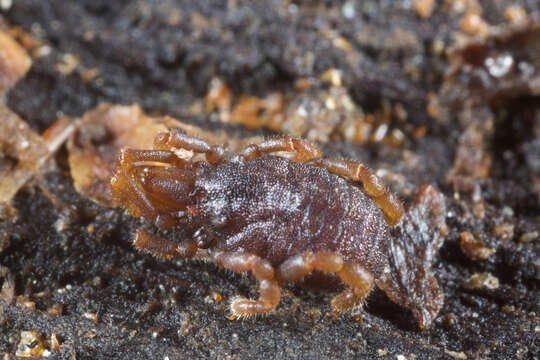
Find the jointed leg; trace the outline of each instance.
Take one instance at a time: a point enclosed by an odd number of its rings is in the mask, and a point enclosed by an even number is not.
[[[382,211],[389,225],[392,226],[399,222],[404,213],[404,209],[402,204],[393,193],[387,190],[382,180],[369,169],[360,162],[335,159],[315,159],[309,163],[326,169],[330,172],[340,176],[347,177],[355,181],[361,181],[366,192],[371,196]]]
[[[160,150],[143,150],[123,149],[120,154],[117,166],[117,172],[111,180],[113,195],[134,217],[143,216],[148,220],[154,222],[158,227],[166,229],[174,227],[178,221],[169,213],[183,210],[194,181],[194,175],[192,171],[182,169],[186,166],[186,161],[177,157],[173,152]],[[158,163],[162,165],[149,165]]]
[[[242,298],[238,298],[231,303],[231,310],[233,314],[241,318],[252,315],[265,313],[272,310],[279,304],[280,298],[280,288],[274,276],[274,270],[272,266],[269,262],[254,255],[242,253],[216,253],[213,256],[217,265],[236,272],[244,272],[251,271],[254,276],[259,280],[259,292],[260,296],[258,300]]]
[[[247,161],[260,157],[266,154],[281,151],[294,153],[294,156],[292,160],[299,162],[306,162],[313,159],[320,158],[322,154],[320,149],[306,141],[301,139],[289,136],[284,136],[286,137],[274,138],[266,140],[257,145],[253,144],[246,147],[238,157],[242,158]]]
[[[168,164],[171,166],[178,168],[184,168],[186,160],[180,158],[170,151],[164,150],[139,150],[126,148],[121,150],[117,163],[118,168],[121,169],[128,170],[143,164],[154,163]]]
[[[342,258],[340,255],[330,252],[321,252],[315,253],[310,252],[300,255],[296,255],[288,259],[279,266],[277,270],[276,276],[279,282],[283,284],[290,283],[300,280],[315,270],[319,270],[325,272],[337,272],[341,270],[344,263]]]
[[[291,257],[279,266],[276,275],[280,283],[285,283],[294,282],[300,280],[315,270],[331,273],[336,273],[343,282],[351,286],[342,293],[336,296],[332,301],[332,305],[334,309],[341,312],[357,305],[361,305],[371,290],[373,283],[373,276],[361,265],[349,262],[345,262],[341,256],[335,253],[329,252],[322,252],[316,253],[308,252],[308,253]]]
[[[127,172],[120,170],[111,178],[111,184],[113,197],[134,216],[138,217],[142,216],[148,220],[153,222],[157,226],[164,229],[169,229],[173,227],[177,224],[177,220],[169,213],[164,211],[160,211],[153,203],[142,189],[138,186],[133,178]]]
[[[224,152],[222,147],[209,145],[208,143],[201,139],[187,135],[181,129],[173,129],[166,133],[161,133],[157,135],[154,141],[154,149],[161,150],[172,150],[173,148],[189,150],[198,153],[205,154],[207,160],[210,164],[214,165],[222,161]]]
[[[374,280],[373,275],[362,266],[354,263],[345,263],[342,269],[338,273],[338,277],[344,282],[351,287],[345,290],[340,294],[336,295],[332,300],[332,307],[336,310],[341,312],[362,304],[369,294],[373,286]]]
[[[147,252],[157,257],[169,260],[169,259],[176,258],[182,259],[191,258],[197,253],[197,247],[192,239],[187,239],[178,244],[163,238],[153,235],[142,229],[139,229],[134,233],[133,244],[138,250]]]
[[[168,167],[154,166],[150,167],[140,167],[133,169],[133,178],[137,185],[141,187],[149,197],[153,205],[161,210],[171,212],[177,212],[186,209],[186,204],[190,202],[190,194],[194,187],[195,179],[195,175],[192,171]]]

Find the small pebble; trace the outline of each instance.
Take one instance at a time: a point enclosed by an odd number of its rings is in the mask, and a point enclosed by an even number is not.
[[[464,286],[468,288],[484,288],[492,290],[499,288],[499,279],[488,272],[478,273],[472,275],[468,280],[463,283]]]
[[[519,242],[524,243],[528,243],[533,241],[539,238],[539,234],[540,235],[538,231],[533,231],[535,232],[529,232],[524,234],[520,236],[519,241]]]

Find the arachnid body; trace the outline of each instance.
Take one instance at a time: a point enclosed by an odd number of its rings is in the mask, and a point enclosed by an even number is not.
[[[331,301],[335,310],[342,311],[363,303],[384,266],[388,237],[388,227],[397,223],[403,215],[402,205],[373,172],[358,162],[323,158],[319,149],[306,141],[291,137],[269,139],[258,145],[250,145],[237,155],[227,156],[220,146],[211,146],[202,140],[189,136],[178,130],[156,136],[154,150],[123,150],[119,158],[117,171],[111,182],[115,198],[134,216],[142,216],[164,230],[183,226],[192,236],[177,243],[137,230],[133,244],[138,248],[164,258],[191,258],[201,248],[207,249],[210,256],[218,266],[235,271],[251,272],[259,281],[259,300],[237,298],[231,304],[231,311],[239,317],[268,312],[277,306],[280,300],[280,286],[316,278],[323,285],[339,279],[348,287]],[[183,149],[204,155],[204,160],[182,159],[173,151]],[[277,152],[289,152],[290,159],[271,155]],[[363,189],[355,185],[355,181],[362,181]]]

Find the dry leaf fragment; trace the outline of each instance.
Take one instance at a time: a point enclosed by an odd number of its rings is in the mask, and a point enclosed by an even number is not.
[[[448,231],[445,220],[446,206],[444,195],[432,185],[425,184],[421,187],[413,201],[408,208],[403,220],[395,229],[394,236],[390,245],[389,258],[390,272],[384,274],[377,282],[377,286],[383,290],[392,301],[412,311],[413,315],[421,328],[428,328],[431,324],[444,304],[444,295],[438,284],[437,280],[432,272],[431,267]]]
[[[68,159],[75,187],[77,191],[103,205],[108,206],[113,206],[110,184],[110,179],[113,174],[117,155],[120,149],[126,147],[141,149],[151,149],[154,137],[159,133],[167,130],[166,126],[145,115],[138,105],[129,106],[106,104],[101,104],[96,108],[84,114],[81,120],[81,126],[67,144],[69,155]]]
[[[36,173],[43,162],[43,159],[50,153],[46,142],[36,133],[17,115],[3,105],[0,105],[0,204],[9,202],[20,188]]]

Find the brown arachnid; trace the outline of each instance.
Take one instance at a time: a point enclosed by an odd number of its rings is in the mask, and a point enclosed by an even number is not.
[[[237,272],[251,272],[259,282],[259,299],[236,298],[231,304],[231,311],[238,317],[267,313],[280,303],[280,285],[296,283],[320,288],[340,280],[347,288],[332,299],[332,307],[340,312],[363,303],[384,267],[389,236],[388,227],[397,224],[404,213],[402,205],[395,195],[387,190],[380,178],[359,162],[324,158],[318,148],[304,140],[291,137],[272,138],[257,145],[250,145],[238,154],[227,155],[221,146],[211,146],[201,139],[189,136],[178,129],[156,136],[153,150],[124,149],[120,154],[117,171],[111,181],[114,196],[134,217],[142,216],[163,230],[182,226],[191,236],[176,243],[139,230],[134,235],[134,247],[163,258],[193,258],[199,249],[207,249],[209,256],[218,266]],[[205,160],[182,159],[173,151],[183,149],[202,155]],[[271,155],[277,152],[288,152],[291,159]],[[362,182],[363,190],[354,183]]]

